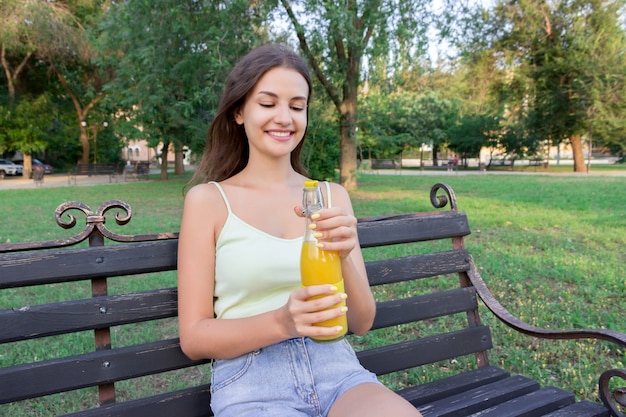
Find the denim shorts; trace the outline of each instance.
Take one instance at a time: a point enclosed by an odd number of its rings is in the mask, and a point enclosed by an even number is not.
[[[354,386],[365,383],[379,383],[375,375],[362,367],[349,343],[344,339],[331,343],[316,343],[307,338],[297,338],[284,341],[233,359],[214,361],[212,369],[211,406],[216,417],[269,416],[273,417],[326,416],[337,398]]]

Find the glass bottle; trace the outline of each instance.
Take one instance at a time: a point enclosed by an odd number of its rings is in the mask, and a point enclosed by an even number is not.
[[[302,204],[306,221],[306,227],[301,254],[300,265],[302,286],[330,284],[337,288],[337,294],[345,291],[343,282],[340,257],[338,252],[324,250],[318,247],[318,243],[315,237],[315,230],[309,226],[315,221],[310,218],[324,207],[323,197],[317,180],[304,182],[303,199]],[[314,325],[328,327],[334,327],[341,326],[342,330],[338,334],[330,336],[311,337],[312,340],[319,342],[331,342],[342,339],[347,331],[347,318],[345,314],[336,318],[317,323]],[[337,308],[345,305],[345,300],[332,307]]]

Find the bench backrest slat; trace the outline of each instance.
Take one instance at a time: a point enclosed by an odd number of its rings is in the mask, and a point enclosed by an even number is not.
[[[470,257],[467,251],[463,249],[448,251],[426,254],[372,261],[366,263],[366,268],[370,285],[374,286],[412,280],[418,278],[423,278],[468,271],[470,266]]]
[[[192,361],[185,356],[180,349],[178,339],[170,339],[150,343],[108,350],[103,350],[71,357],[52,360],[6,368],[0,368],[0,384],[3,388],[0,399],[1,403],[15,401],[107,383],[183,368],[207,362],[205,361]]]
[[[456,289],[397,300],[380,302],[377,306],[376,315],[373,327],[375,329],[387,327],[435,318],[468,311],[477,308],[477,297],[474,288],[459,288]]]
[[[71,249],[33,251],[10,254],[1,254],[0,259],[0,289],[6,288],[75,281],[86,279],[129,275],[143,273],[175,270],[177,261],[177,239],[158,241],[110,245],[102,247],[94,247]]]
[[[363,222],[358,224],[359,241],[363,248],[394,244],[442,239],[470,235],[470,229],[465,213],[451,212],[435,213],[428,217],[417,215],[397,216],[388,220],[381,220],[370,222]]]
[[[380,376],[381,375],[410,368],[466,355],[479,351],[490,349],[492,344],[489,328],[485,326],[476,326],[441,335],[428,336],[408,341],[356,353],[363,366]]]
[[[80,331],[172,317],[177,315],[177,292],[175,288],[169,288],[131,294],[104,296],[74,301],[31,306],[0,311],[0,323],[5,323],[0,329],[0,343],[11,342]]]

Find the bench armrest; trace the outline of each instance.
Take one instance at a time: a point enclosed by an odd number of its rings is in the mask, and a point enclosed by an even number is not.
[[[478,272],[471,256],[470,268],[467,274],[476,291],[487,308],[502,322],[509,327],[521,333],[539,338],[568,340],[579,339],[593,339],[602,340],[614,343],[621,347],[626,349],[626,334],[617,331],[606,329],[556,330],[537,327],[524,322],[505,309],[495,298]],[[626,417],[619,409],[618,404],[622,407],[626,407],[626,387],[617,388],[611,393],[609,387],[609,382],[611,378],[615,377],[626,381],[626,369],[610,369],[601,375],[599,381],[599,394],[604,404],[611,409],[613,416]]]

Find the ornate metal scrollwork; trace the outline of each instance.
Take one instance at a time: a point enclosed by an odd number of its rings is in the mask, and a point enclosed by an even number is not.
[[[69,239],[77,239],[72,243],[77,243],[85,239],[92,233],[94,228],[97,228],[103,236],[115,241],[132,241],[131,236],[121,235],[112,232],[105,227],[106,218],[105,213],[110,210],[115,209],[119,209],[123,211],[115,214],[115,220],[118,225],[125,225],[131,220],[132,214],[132,209],[129,204],[120,200],[110,200],[101,204],[94,213],[87,205],[74,201],[70,201],[59,205],[55,211],[55,216],[57,224],[65,229],[73,228],[76,224],[76,219],[73,215],[68,214],[69,221],[63,221],[63,215],[70,210],[78,210],[83,212],[86,217],[86,225],[85,230],[78,235]]]
[[[622,369],[612,369],[605,372],[600,376],[599,383],[599,394],[602,401],[610,410],[613,417],[624,417],[626,416],[621,410],[626,409],[626,387],[615,388],[611,393],[609,385],[610,380],[615,377],[626,383],[626,370]]]
[[[451,211],[457,212],[458,210],[455,194],[452,188],[448,184],[442,183],[436,183],[431,189],[430,195],[430,199],[432,204],[435,208],[444,208],[449,202],[451,207]],[[437,195],[439,190],[443,190],[445,193],[445,195]]]

